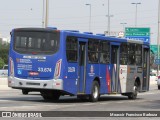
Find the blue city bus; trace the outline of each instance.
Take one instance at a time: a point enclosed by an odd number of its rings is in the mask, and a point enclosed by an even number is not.
[[[149,66],[150,52],[149,43],[144,41],[135,40],[131,40],[123,38],[111,37],[100,34],[95,35],[89,32],[80,33],[79,31],[69,30],[58,30],[55,28],[19,28],[11,30],[11,38],[9,54],[9,64],[8,83],[9,87],[16,89],[21,89],[24,95],[31,91],[39,91],[44,100],[58,100],[60,96],[65,95],[77,96],[77,98],[83,99],[87,99],[93,102],[97,102],[101,95],[106,94],[120,94],[126,96],[130,99],[136,99],[138,92],[144,92],[149,90]]]

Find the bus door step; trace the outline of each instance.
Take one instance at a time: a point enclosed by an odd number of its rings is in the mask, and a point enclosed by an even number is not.
[[[77,93],[77,95],[87,95],[84,93]]]
[[[117,92],[110,92],[112,93],[108,93],[111,94],[117,94]]]

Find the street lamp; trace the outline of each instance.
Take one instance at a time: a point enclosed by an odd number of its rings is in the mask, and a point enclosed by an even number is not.
[[[136,5],[136,9],[135,18],[135,28],[137,25],[137,5],[142,4],[140,3],[130,3]]]
[[[119,23],[122,24],[123,28],[123,32],[126,30],[124,29],[126,24],[128,23]]]
[[[90,11],[89,22],[89,32],[91,32],[91,4],[85,4],[90,7]]]

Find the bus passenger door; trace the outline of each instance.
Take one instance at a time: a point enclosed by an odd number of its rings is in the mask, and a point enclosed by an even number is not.
[[[149,61],[150,53],[149,48],[143,48],[143,58],[142,56],[143,62],[142,61],[143,67],[143,76],[142,87],[142,91],[148,91],[149,89],[149,73],[150,75],[149,71],[150,72],[149,68],[150,64],[150,59]]]
[[[87,46],[86,42],[82,41],[79,41],[79,48],[78,46],[79,50],[78,59],[79,64],[78,62],[79,66],[78,79],[78,93],[84,93],[85,92],[86,80],[86,57],[87,53],[86,55],[87,50]],[[79,40],[81,40],[80,38]]]
[[[119,45],[111,45],[111,64],[113,65],[112,68],[112,75],[111,79],[112,77],[111,81],[110,85],[111,83],[111,93],[115,93],[113,92],[117,93],[120,93],[119,82],[119,72],[120,62],[119,64],[120,58],[118,57],[120,57],[119,53],[120,55],[120,49]]]

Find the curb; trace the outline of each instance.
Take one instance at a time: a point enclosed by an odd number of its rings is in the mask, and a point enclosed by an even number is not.
[[[10,90],[13,89],[7,86],[9,85],[0,85],[0,90]]]

